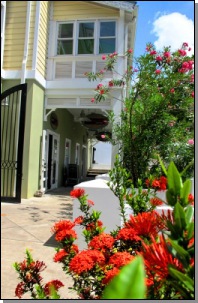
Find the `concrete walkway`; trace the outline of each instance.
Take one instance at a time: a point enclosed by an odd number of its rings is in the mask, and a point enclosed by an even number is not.
[[[30,199],[22,199],[21,204],[7,203],[1,202],[1,288],[1,299],[18,299],[15,295],[15,287],[20,281],[16,272],[12,265],[15,261],[20,262],[24,260],[25,254],[25,250],[28,249],[32,254],[34,260],[44,261],[47,267],[41,274],[44,283],[54,279],[59,279],[65,286],[60,289],[61,299],[77,299],[78,297],[76,293],[68,288],[73,285],[71,277],[64,273],[60,264],[53,261],[53,257],[55,253],[55,247],[58,246],[52,235],[51,228],[55,222],[65,219],[72,219],[73,211],[73,207],[72,200],[69,194],[73,187],[62,187],[60,188],[49,192],[42,197],[34,197]],[[31,299],[30,295],[26,293],[22,299]]]

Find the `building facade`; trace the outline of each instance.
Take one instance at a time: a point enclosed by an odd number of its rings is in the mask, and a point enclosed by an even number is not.
[[[83,126],[82,122],[85,117],[92,114],[105,115],[110,109],[119,114],[121,108],[121,103],[112,98],[97,104],[91,102],[96,84],[87,80],[84,72],[97,72],[103,69],[104,65],[103,54],[108,54],[115,51],[119,54],[116,69],[121,74],[126,70],[127,64],[124,55],[127,49],[134,47],[136,25],[135,20],[137,16],[138,10],[135,1],[1,1],[1,92],[22,83],[27,83],[27,92],[23,163],[22,190],[22,198],[32,197],[37,190],[45,191],[59,187],[65,183],[68,175],[68,164],[77,165],[79,182],[85,179],[88,170],[92,165],[92,157],[94,130]],[[115,89],[114,96],[119,97],[122,92]],[[107,81],[113,75],[109,73],[103,81]],[[116,150],[112,148],[112,163]]]

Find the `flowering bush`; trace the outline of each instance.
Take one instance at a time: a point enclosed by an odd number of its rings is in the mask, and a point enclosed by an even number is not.
[[[124,211],[124,200],[129,201],[124,188],[120,190],[120,183],[115,182],[120,175],[123,183],[128,176],[126,170],[117,166],[115,173],[115,178],[111,178],[114,185],[113,191],[120,197],[121,213],[124,219],[123,224],[110,233],[106,233],[99,218],[100,213],[92,209],[94,202],[90,200],[83,189],[79,188],[71,191],[71,196],[78,199],[82,215],[73,221],[63,220],[54,224],[52,230],[59,245],[54,256],[54,262],[60,262],[65,273],[69,274],[73,280],[73,288],[78,294],[80,299],[163,299],[194,299],[194,219],[192,203],[194,199],[190,192],[191,184],[190,180],[183,181],[176,167],[172,161],[167,170],[163,167],[166,176],[154,182],[168,185],[166,195],[168,205],[172,206],[172,211],[170,210],[166,213],[158,214],[155,209],[155,205],[146,208],[126,219]],[[45,268],[43,262],[34,262],[28,253],[27,260],[21,263],[15,263],[15,267],[21,280],[16,289],[16,294],[20,299],[24,292],[30,291],[33,298],[51,298],[63,284],[59,281],[55,280],[48,283],[43,287],[40,282],[41,278],[38,272]],[[87,245],[87,249],[80,251],[75,243],[77,236],[74,228],[78,225],[82,226],[85,239]],[[132,206],[140,203],[142,199],[138,199]]]
[[[118,74],[115,67],[118,57],[117,53],[110,54],[102,57],[106,64],[102,74],[99,79],[104,81],[96,89],[94,98],[91,101],[95,103],[105,101],[107,97],[114,98],[116,97],[111,95],[112,87],[116,87],[123,91],[122,96],[127,92],[126,98],[120,99],[122,103],[122,111],[120,117],[122,123],[117,123],[118,119],[113,113],[110,113],[109,119],[113,126],[111,143],[122,145],[121,152],[123,159],[123,165],[130,171],[134,186],[137,187],[138,183],[138,179],[143,179],[150,173],[155,173],[159,163],[156,160],[156,155],[160,155],[166,164],[172,161],[176,164],[180,172],[191,162],[191,163],[185,171],[185,177],[193,177],[193,171],[194,149],[192,144],[187,142],[194,137],[194,58],[188,56],[189,47],[185,41],[181,48],[174,52],[172,52],[170,47],[165,47],[162,51],[158,52],[151,43],[147,44],[145,54],[133,59],[133,67],[132,64],[132,49],[128,50],[125,54],[127,58],[128,65],[127,69],[123,75]],[[114,78],[105,80],[105,73],[110,70],[113,71]],[[91,81],[97,81],[97,74],[92,74],[87,78]]]

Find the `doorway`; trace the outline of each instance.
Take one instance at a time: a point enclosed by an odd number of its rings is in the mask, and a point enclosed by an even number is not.
[[[47,131],[43,131],[43,142],[42,169],[42,181],[41,188],[44,192],[45,191],[57,188],[58,186],[58,174],[59,154],[59,147],[60,135],[57,134],[49,130],[45,130]]]

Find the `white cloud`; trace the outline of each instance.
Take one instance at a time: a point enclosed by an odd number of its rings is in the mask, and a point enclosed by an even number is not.
[[[194,24],[192,20],[187,18],[187,16],[177,12],[169,14],[168,14],[161,16],[153,22],[153,29],[151,33],[155,35],[157,39],[154,43],[155,46],[157,50],[162,50],[164,46],[171,46],[171,50],[174,51],[181,47],[182,43],[187,41],[189,45],[192,49],[193,50],[187,54],[191,55],[193,51],[194,53]]]

